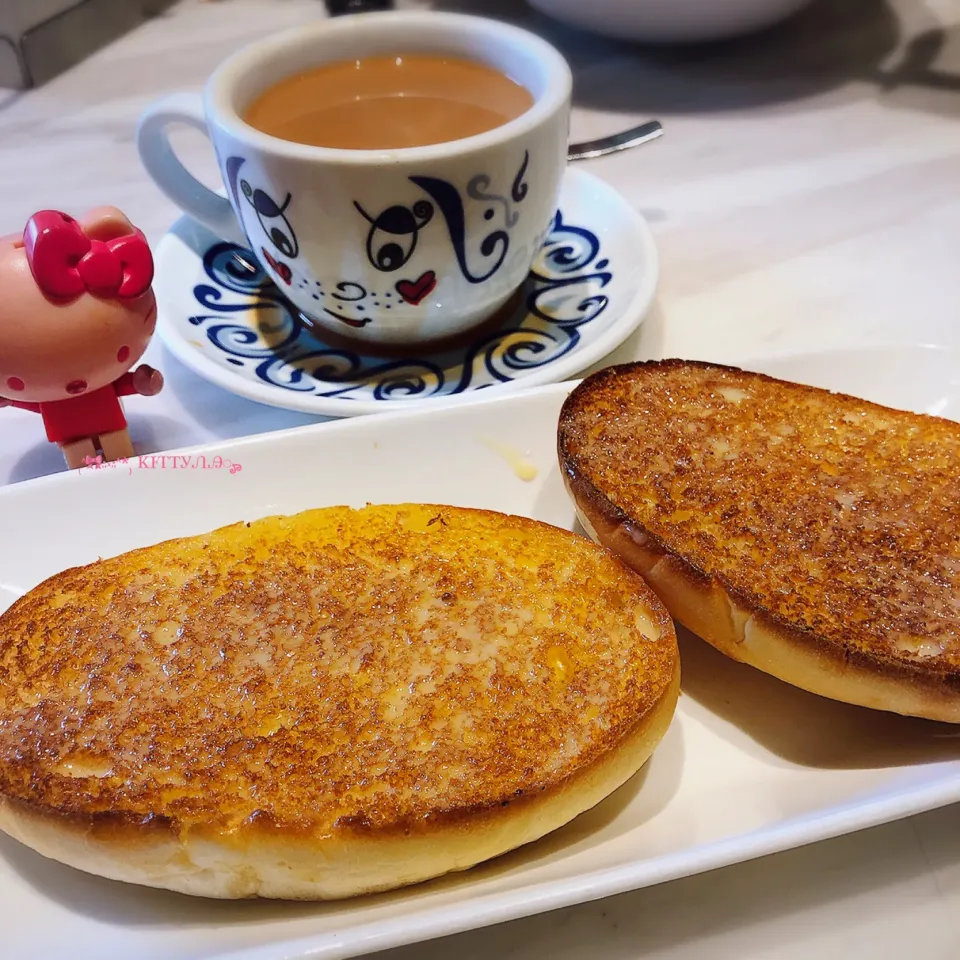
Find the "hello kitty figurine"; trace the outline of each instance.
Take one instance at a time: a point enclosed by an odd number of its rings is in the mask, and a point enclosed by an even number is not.
[[[0,405],[32,410],[41,414],[49,442],[58,443],[71,470],[96,460],[111,461],[134,455],[120,398],[132,394],[155,396],[163,386],[162,374],[145,364],[129,371],[142,356],[155,329],[157,308],[152,289],[153,259],[144,235],[116,208],[104,207],[91,212],[82,222],[57,211],[41,211],[30,218],[22,235],[0,238]]]

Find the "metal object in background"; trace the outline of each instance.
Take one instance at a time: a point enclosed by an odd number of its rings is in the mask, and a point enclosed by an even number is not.
[[[336,16],[378,11],[393,10],[395,5],[393,0],[326,0],[326,6],[331,17]]]
[[[39,86],[88,57],[97,50],[172,5],[175,0],[0,0],[0,87],[22,89]]]
[[[663,134],[662,125],[657,121],[649,121],[637,127],[587,143],[571,144],[568,149],[568,160],[573,161],[591,159],[635,147],[658,138]]]

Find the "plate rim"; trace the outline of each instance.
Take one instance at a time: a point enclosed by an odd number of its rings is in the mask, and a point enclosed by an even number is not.
[[[338,417],[235,437],[209,440],[190,445],[149,452],[141,456],[169,456],[198,455],[214,452],[222,453],[252,445],[282,440],[301,434],[308,436],[319,430],[325,432],[351,428],[352,422],[370,417]],[[571,392],[584,378],[577,377],[533,386],[527,390],[506,393],[498,391],[482,390],[470,395],[456,398],[450,403],[425,402],[415,407],[413,403],[378,411],[375,415],[377,423],[385,423],[410,416],[427,416],[451,410],[455,406],[481,406],[517,398],[526,394],[542,396],[552,391]],[[754,365],[794,360],[812,359],[821,356],[909,350],[960,354],[960,345],[908,340],[895,340],[853,347],[841,346],[817,350],[803,349],[758,355],[735,361],[732,365],[748,370]],[[40,485],[55,484],[78,471],[61,471],[41,476],[0,485],[0,501],[18,491]],[[623,363],[654,362],[668,357],[629,361]],[[97,475],[99,471],[87,470],[85,476],[90,477]],[[718,365],[731,365],[730,361],[717,361]]]
[[[636,331],[647,317],[659,287],[661,272],[660,255],[652,229],[644,216],[610,183],[587,171],[569,165],[564,172],[564,182],[579,181],[593,190],[600,190],[619,198],[622,215],[631,223],[642,251],[642,260],[649,266],[641,274],[636,292],[620,311],[620,315],[595,341],[519,378],[462,394],[396,401],[396,407],[405,410],[447,407],[472,402],[478,394],[494,393],[501,396],[565,380],[602,359]],[[394,406],[383,401],[354,400],[297,393],[238,377],[189,344],[168,316],[170,295],[157,292],[158,305],[157,334],[165,348],[194,373],[231,394],[271,407],[317,416],[345,419],[394,411]],[[176,240],[172,233],[174,225],[190,217],[183,215],[167,228],[155,248],[155,259],[159,263]]]
[[[355,925],[347,942],[343,931],[336,934],[337,943],[317,947],[318,936],[300,937],[212,955],[207,960],[344,960],[399,947],[477,930],[710,872],[894,822],[960,802],[960,768],[952,775],[899,790],[861,803],[849,802],[832,806],[823,814],[807,814],[781,821],[774,826],[751,831],[649,860],[603,868],[565,880],[548,880],[523,888],[490,893],[449,905],[434,906],[418,915],[413,911],[399,924],[395,919],[377,920]],[[494,905],[478,916],[476,905]]]

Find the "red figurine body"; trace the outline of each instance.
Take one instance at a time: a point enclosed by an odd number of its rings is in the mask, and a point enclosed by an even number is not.
[[[134,454],[120,398],[131,394],[156,395],[164,383],[159,372],[146,365],[130,370],[143,354],[155,329],[156,303],[152,290],[153,260],[145,238],[118,209],[107,207],[93,211],[81,222],[57,211],[43,211],[30,218],[22,236],[0,238],[0,406],[13,406],[41,413],[49,442],[58,443],[70,468],[78,467],[101,453],[104,460],[114,460]]]

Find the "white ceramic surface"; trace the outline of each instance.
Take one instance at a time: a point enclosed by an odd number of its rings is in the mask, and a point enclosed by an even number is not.
[[[497,21],[454,14],[400,11],[323,21],[256,42],[228,59],[210,77],[203,97],[180,93],[148,108],[139,125],[138,146],[144,165],[156,182],[182,209],[225,239],[246,243],[286,296],[323,328],[370,343],[403,344],[431,342],[466,331],[498,310],[522,283],[554,216],[566,158],[571,86],[570,70],[561,55],[542,38]],[[243,122],[242,114],[258,95],[285,78],[326,63],[399,51],[467,56],[508,74],[533,94],[534,105],[519,117],[493,130],[457,141],[403,149],[346,150],[291,143],[265,134]],[[182,122],[207,131],[215,148],[229,201],[205,187],[184,167],[170,146],[168,127]]]
[[[929,810],[960,799],[960,741],[951,727],[880,714],[816,698],[726,659],[690,635],[682,636],[684,690],[675,722],[645,770],[603,804],[550,837],[467,873],[394,894],[336,904],[213,903],[100,880],[44,860],[10,840],[0,837],[0,913],[5,957],[70,960],[330,960],[501,921],[655,884]],[[420,500],[499,509],[573,527],[574,515],[555,461],[555,424],[569,382],[462,407],[399,413],[287,431],[15,486],[0,490],[0,542],[20,544],[18,553],[0,553],[0,577],[8,598],[60,569],[172,536],[194,534],[228,522],[327,504]],[[959,352],[944,348],[908,348],[812,355],[753,362],[751,368],[960,418]],[[517,456],[537,468],[529,482],[515,472]],[[224,458],[223,469],[200,469],[200,455]]]
[[[490,392],[502,393],[568,378],[604,357],[638,328],[652,302],[659,274],[658,254],[646,221],[609,185],[577,167],[566,170],[556,219],[535,260],[521,299],[496,329],[484,329],[454,349],[405,351],[391,357],[378,357],[319,335],[303,324],[264,273],[249,265],[250,255],[200,230],[189,219],[180,221],[157,247],[158,330],[166,345],[185,364],[216,385],[251,400],[302,412],[338,417],[382,412],[389,409],[464,402]],[[337,310],[349,314],[356,304],[342,301]]]
[[[779,22],[809,4],[811,0],[588,0],[527,0],[536,8],[563,21],[590,31],[617,38],[658,43],[713,41],[754,32]]]

